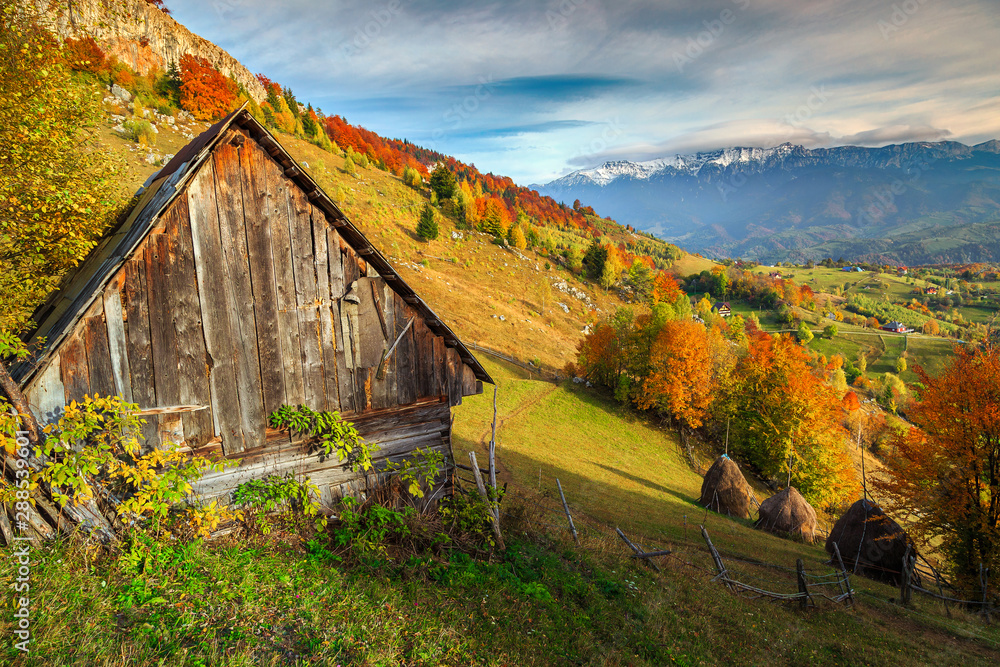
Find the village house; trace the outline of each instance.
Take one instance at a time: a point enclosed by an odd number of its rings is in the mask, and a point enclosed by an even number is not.
[[[731,314],[731,310],[729,302],[724,302],[718,301],[713,305],[713,309],[722,317],[729,317]]]
[[[452,468],[451,408],[493,381],[472,354],[260,123],[242,107],[195,139],[149,180],[131,214],[110,232],[37,313],[31,343],[44,342],[29,359],[10,369],[42,424],[57,420],[65,404],[89,395],[119,395],[139,405],[147,422],[144,433],[147,445],[178,444],[186,451],[229,459],[233,466],[203,478],[196,489],[203,498],[226,497],[240,482],[267,475],[293,473],[308,476],[319,488],[324,502],[362,491],[368,480],[338,460],[316,456],[302,440],[268,427],[268,416],[285,404],[341,413],[374,446],[376,467],[423,449],[446,454],[439,481],[448,485]]]
[[[888,332],[899,333],[908,333],[913,331],[913,329],[910,329],[900,322],[893,321],[888,323],[881,326],[880,329]]]

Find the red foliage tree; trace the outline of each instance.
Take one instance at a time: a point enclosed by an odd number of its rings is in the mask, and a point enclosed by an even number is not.
[[[185,54],[180,60],[180,104],[199,120],[211,120],[220,118],[233,109],[239,91],[235,84],[215,69],[206,59]]]

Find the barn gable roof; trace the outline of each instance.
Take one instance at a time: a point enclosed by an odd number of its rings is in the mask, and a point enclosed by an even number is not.
[[[130,214],[104,237],[80,265],[64,277],[59,289],[33,314],[37,327],[26,336],[34,351],[27,360],[18,363],[11,368],[11,376],[22,386],[27,386],[103,291],[108,282],[156,226],[161,216],[209,158],[227,130],[234,126],[241,128],[248,135],[282,167],[285,176],[295,183],[314,205],[321,210],[343,240],[375,270],[404,301],[420,313],[433,333],[443,337],[447,345],[457,350],[461,359],[480,381],[493,384],[493,380],[464,344],[402,278],[385,258],[350,221],[333,201],[297,163],[268,130],[251,115],[245,104],[189,143],[136,194],[137,201]]]

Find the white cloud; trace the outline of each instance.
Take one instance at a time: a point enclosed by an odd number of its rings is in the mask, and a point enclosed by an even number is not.
[[[346,0],[341,2],[222,0],[210,10],[195,0],[170,0],[174,16],[196,32],[220,44],[250,68],[291,87],[301,101],[322,100],[323,109],[391,136],[427,137],[437,128],[449,129],[442,117],[463,97],[462,87],[487,77],[498,80],[538,77],[602,77],[638,80],[639,85],[579,99],[564,95],[547,99],[497,94],[462,122],[460,134],[443,136],[437,148],[474,158],[480,168],[509,174],[521,182],[536,181],[605,157],[633,159],[733,145],[769,145],[789,141],[811,147],[850,143],[867,144],[948,138],[971,143],[1000,135],[1000,73],[992,46],[1000,40],[1000,15],[993,0],[816,0],[806,3],[795,0],[515,0],[485,4],[471,0]],[[600,124],[616,118],[622,130],[602,147],[593,127],[566,127],[539,137],[476,138],[498,127],[573,120]],[[693,41],[700,47],[693,57],[685,51]],[[690,59],[679,68],[676,52]],[[818,103],[814,90],[822,89],[824,100]]]

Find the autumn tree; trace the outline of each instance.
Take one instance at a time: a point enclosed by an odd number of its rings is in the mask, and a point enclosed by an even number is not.
[[[122,199],[116,183],[119,167],[99,145],[95,131],[102,118],[99,95],[93,88],[77,84],[66,67],[60,45],[45,28],[44,20],[29,3],[12,0],[0,0],[0,330],[22,330],[35,306],[57,285],[60,275],[83,259],[106,229]]]
[[[486,201],[480,224],[481,230],[498,238],[502,239],[509,225],[509,216],[506,209],[497,198],[491,197]]]
[[[419,172],[415,168],[408,166],[403,168],[402,178],[403,182],[410,187],[416,189],[420,189],[422,186],[422,179]]]
[[[666,321],[650,351],[650,373],[643,383],[641,392],[635,404],[641,409],[655,409],[671,414],[690,428],[698,428],[703,424],[707,410],[713,399],[714,390],[712,354],[710,348],[710,334],[704,325],[690,320]]]
[[[797,333],[797,336],[800,342],[807,344],[813,340],[814,336],[810,329],[805,321],[800,323]]]
[[[180,75],[180,104],[199,120],[212,120],[220,118],[232,110],[238,94],[238,89],[234,82],[221,74],[204,58],[184,54],[179,61]]]
[[[525,250],[527,247],[527,241],[523,232],[520,224],[514,222],[508,230],[507,235],[507,240],[509,245],[518,249],[519,250]]]
[[[731,422],[730,447],[768,477],[775,477],[791,468],[792,482],[810,502],[818,506],[825,506],[847,498],[857,487],[852,465],[843,446],[845,434],[840,424],[842,416],[841,397],[824,383],[821,370],[811,367],[807,352],[790,336],[773,337],[764,331],[748,332],[747,350],[739,359],[721,388],[716,414],[718,419]]]
[[[996,571],[1000,564],[1000,351],[990,346],[979,349],[957,349],[949,366],[937,377],[930,377],[920,366],[915,369],[924,387],[919,401],[908,409],[907,417],[914,426],[895,440],[894,447],[885,458],[887,475],[872,484],[900,513],[913,518],[907,527],[926,541],[942,539],[941,547],[958,575],[967,582],[974,581],[980,563]]]
[[[606,257],[602,267],[599,279],[599,284],[607,290],[618,282],[624,267],[619,252],[612,246],[606,247]]]

